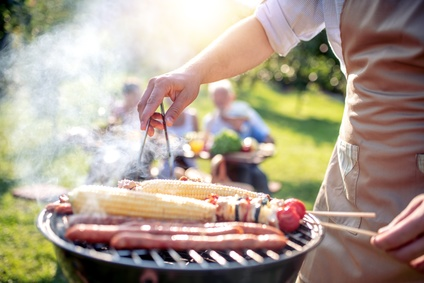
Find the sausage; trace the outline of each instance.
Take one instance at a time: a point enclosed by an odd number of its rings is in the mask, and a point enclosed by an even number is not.
[[[248,234],[262,235],[267,234],[274,234],[284,236],[284,233],[279,229],[275,227],[265,224],[249,222],[239,222],[233,221],[231,222],[227,222],[205,223],[204,226],[207,227],[211,227],[232,226],[240,226],[243,231],[243,233]]]
[[[71,226],[78,224],[88,224],[111,225],[117,225],[132,221],[142,221],[142,219],[132,218],[134,217],[120,216],[105,215],[87,214],[75,214],[68,216],[68,225]]]
[[[73,213],[71,204],[66,202],[53,202],[55,203],[50,203],[45,206],[45,209],[50,212],[55,212],[61,214],[71,214]]]
[[[90,243],[108,243],[113,236],[114,235],[119,232],[119,225],[108,225],[86,224],[76,224],[66,230],[65,237],[69,240],[74,241],[78,241]]]
[[[110,246],[116,249],[163,249],[186,250],[194,249],[195,250],[221,250],[260,249],[264,249],[277,250],[283,248],[286,244],[287,240],[285,236],[278,235],[274,234],[268,235],[238,234],[231,234],[216,236],[182,235],[153,235],[149,233],[121,232],[112,237],[110,242]]]
[[[240,234],[244,231],[239,227],[226,226],[209,228],[192,226],[180,226],[158,225],[140,225],[136,226],[120,225],[108,225],[86,224],[77,224],[67,229],[65,236],[66,238],[72,241],[80,241],[90,243],[108,243],[115,234],[123,232],[145,233],[149,233],[153,235],[175,235],[179,234],[194,235],[206,235],[213,236],[227,234]]]
[[[108,216],[85,214],[75,214],[68,217],[69,227],[78,224],[90,224],[113,225],[118,225],[120,224],[128,226],[153,225],[164,225],[181,227],[190,226],[197,227],[214,228],[212,227],[235,226],[240,227],[243,231],[243,233],[260,235],[261,234],[272,234],[285,235],[282,231],[277,228],[270,225],[250,222],[238,222],[234,221],[230,222],[211,222],[205,223],[181,221],[161,221],[153,219],[140,219],[122,216]]]
[[[191,222],[173,222],[169,221],[147,220],[142,221],[130,221],[122,224],[128,226],[136,226],[148,224],[153,225],[165,225],[183,227],[189,226],[196,227],[214,228],[221,227],[234,227],[242,229],[242,233],[259,235],[264,234],[270,234],[285,235],[280,229],[266,224],[249,222],[239,222],[235,221],[227,222],[209,222],[205,223]]]

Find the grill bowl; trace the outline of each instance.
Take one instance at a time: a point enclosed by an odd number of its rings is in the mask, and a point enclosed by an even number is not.
[[[300,228],[294,232],[287,235],[289,239],[288,245],[280,251],[255,250],[241,251],[195,251],[177,252],[173,250],[162,251],[156,250],[126,250],[118,251],[103,245],[90,245],[76,244],[67,240],[63,237],[66,227],[66,216],[42,210],[37,219],[37,227],[46,238],[53,243],[58,263],[69,282],[114,282],[169,283],[173,282],[190,283],[210,282],[217,283],[238,282],[242,283],[265,282],[271,283],[294,282],[305,257],[308,252],[318,246],[324,236],[323,229],[317,218],[310,214],[305,215]]]

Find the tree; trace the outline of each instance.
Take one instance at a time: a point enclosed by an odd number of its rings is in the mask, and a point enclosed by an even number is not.
[[[272,55],[269,59],[260,66],[238,78],[238,84],[251,84],[258,80],[274,83],[282,87],[290,86],[300,90],[303,90],[310,87],[317,87],[323,90],[343,94],[345,87],[345,79],[337,59],[334,55],[329,46],[326,36],[325,31],[323,31],[310,41],[306,42],[302,42],[291,51],[286,57],[282,57],[277,54]]]
[[[74,12],[78,4],[78,1],[68,0],[5,0],[0,5],[0,51],[8,46],[9,42],[9,38],[11,34],[18,35],[24,42],[28,42],[37,36],[46,32],[56,25],[64,22],[69,19]]]

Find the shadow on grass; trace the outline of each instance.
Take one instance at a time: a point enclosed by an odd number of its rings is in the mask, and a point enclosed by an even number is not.
[[[37,283],[68,283],[68,281],[62,272],[60,267],[57,263],[56,267],[56,271],[53,278],[48,278],[37,281]]]
[[[257,111],[265,120],[270,121],[278,127],[281,128],[287,128],[292,129],[293,132],[301,133],[301,134],[309,136],[314,139],[316,144],[327,143],[334,143],[335,139],[334,136],[338,131],[341,123],[326,119],[308,118],[310,119],[300,118],[298,119],[290,117],[274,111],[270,111],[265,105],[256,105],[255,108]]]
[[[9,192],[16,184],[16,182],[12,180],[6,179],[4,179],[0,177],[0,198],[5,194]]]
[[[55,276],[51,282],[52,283],[64,283],[68,282],[65,277],[61,270],[60,266],[58,264],[57,267],[56,271]]]

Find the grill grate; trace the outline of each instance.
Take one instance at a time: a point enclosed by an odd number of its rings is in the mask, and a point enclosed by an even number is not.
[[[176,251],[172,249],[164,250],[116,250],[104,244],[98,244],[90,245],[83,243],[74,243],[69,241],[64,238],[64,234],[66,229],[66,216],[62,216],[46,212],[42,213],[38,216],[44,218],[38,221],[40,230],[51,240],[57,245],[70,251],[86,256],[118,264],[145,267],[151,267],[167,269],[197,270],[201,269],[205,270],[244,267],[276,262],[298,255],[315,246],[320,242],[323,232],[322,227],[314,216],[306,214],[299,228],[294,232],[286,235],[289,239],[286,246],[282,249],[278,251],[266,250],[229,250],[223,251],[213,250],[197,251],[193,250],[181,251]]]

